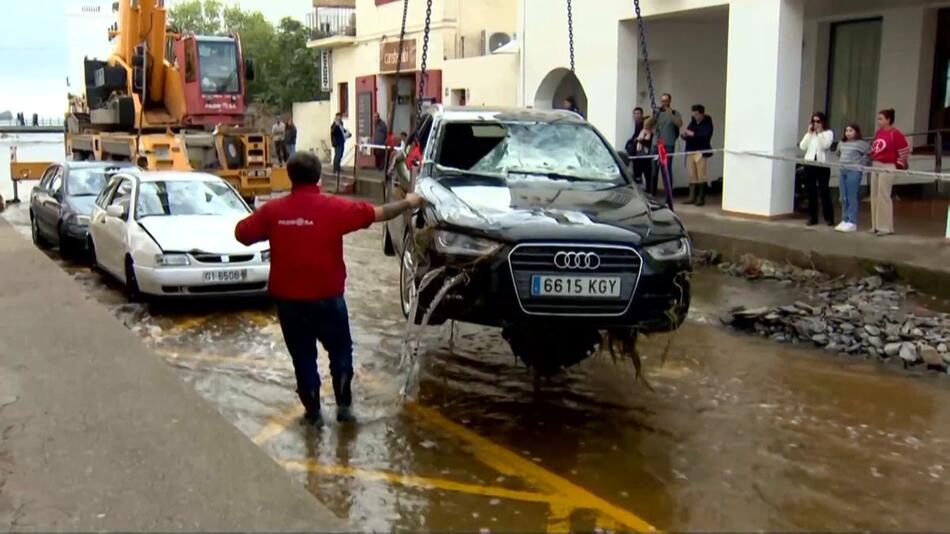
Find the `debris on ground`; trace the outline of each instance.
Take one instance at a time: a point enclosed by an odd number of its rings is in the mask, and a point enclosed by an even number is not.
[[[884,360],[898,359],[906,367],[919,365],[936,370],[946,371],[950,365],[950,315],[910,306],[907,299],[916,293],[911,287],[896,282],[897,277],[892,266],[878,266],[873,275],[862,278],[832,277],[818,271],[761,259],[748,254],[741,256],[736,263],[714,263],[717,254],[706,251],[694,251],[694,258],[697,262],[715,266],[724,273],[752,280],[769,279],[795,286],[804,292],[805,300],[772,307],[749,308],[742,306],[731,309],[719,318],[723,324],[781,342],[808,343],[832,352]]]

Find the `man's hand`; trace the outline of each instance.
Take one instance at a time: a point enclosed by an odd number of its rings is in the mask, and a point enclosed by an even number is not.
[[[420,196],[414,193],[408,193],[404,199],[388,203],[381,206],[375,207],[375,222],[381,222],[393,219],[409,210],[422,207],[425,203],[424,199]]]
[[[413,209],[422,207],[426,204],[424,198],[417,194],[413,193],[406,194],[405,200],[409,202]]]

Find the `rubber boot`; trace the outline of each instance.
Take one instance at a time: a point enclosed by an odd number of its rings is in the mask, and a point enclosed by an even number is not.
[[[697,199],[697,184],[689,184],[689,195],[688,199],[683,204],[695,204]]]
[[[351,387],[352,375],[349,373],[341,373],[333,378],[333,382],[334,392],[337,404],[337,421],[343,423],[355,423],[356,419],[352,411],[352,394]]]
[[[305,409],[304,420],[312,424],[319,426],[323,423],[320,406],[319,391],[314,391],[302,392],[298,390],[298,396]]]
[[[697,195],[695,203],[696,206],[705,206],[705,199],[708,186],[706,183],[697,184]]]

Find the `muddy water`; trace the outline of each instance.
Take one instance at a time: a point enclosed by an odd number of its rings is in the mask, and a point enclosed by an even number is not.
[[[655,336],[642,344],[649,386],[636,383],[633,367],[600,356],[540,385],[516,362],[496,330],[459,324],[450,343],[450,326],[426,328],[423,337],[424,358],[416,404],[399,403],[405,373],[398,363],[406,327],[398,306],[398,261],[379,254],[379,234],[370,230],[347,240],[348,297],[356,347],[356,394],[361,425],[349,429],[330,423],[320,431],[297,424],[292,372],[272,310],[265,304],[210,303],[201,305],[125,306],[117,288],[80,266],[63,266],[99,300],[110,306],[196,389],[313,493],[359,530],[552,530],[635,527],[639,521],[670,530],[723,530],[938,529],[950,524],[950,414],[950,385],[942,374],[914,376],[890,368],[730,333],[715,324],[719,312],[734,305],[771,305],[799,298],[792,289],[767,282],[749,283],[706,270],[697,276],[691,320],[674,336]],[[5,215],[17,221],[17,209]]]

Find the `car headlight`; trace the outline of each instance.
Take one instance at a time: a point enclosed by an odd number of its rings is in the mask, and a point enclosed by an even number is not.
[[[66,220],[67,224],[82,226],[87,226],[90,222],[90,218],[88,215],[78,214],[71,214]]]
[[[690,253],[689,239],[681,238],[677,240],[669,241],[654,245],[647,246],[644,250],[653,258],[661,261],[678,260],[688,257]]]
[[[265,263],[269,263],[271,259],[271,252],[269,249],[261,252],[261,261]]]
[[[190,260],[186,254],[176,253],[171,253],[167,254],[162,254],[156,255],[156,266],[185,266],[190,264]]]
[[[435,232],[434,239],[435,248],[440,253],[452,255],[475,256],[481,256],[491,254],[501,247],[500,243],[484,238],[470,236],[448,231],[440,230]]]

